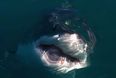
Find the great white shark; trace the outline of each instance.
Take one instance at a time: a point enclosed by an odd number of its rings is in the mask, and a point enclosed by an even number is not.
[[[95,44],[96,40],[95,36],[91,29],[87,24],[84,19],[80,18],[77,13],[78,13],[77,10],[73,9],[71,6],[66,3],[65,5],[60,8],[56,8],[52,13],[51,11],[50,17],[48,19],[50,26],[52,26],[53,30],[54,33],[51,35],[44,35],[39,38],[35,43],[35,47],[34,45],[35,50],[39,56],[41,60],[44,64],[45,66],[49,67],[54,71],[58,72],[59,73],[67,73],[72,70],[77,69],[83,68],[88,66],[89,65],[87,61],[88,57],[88,56],[92,50]],[[87,38],[83,35],[86,34]],[[85,33],[82,33],[83,32]]]

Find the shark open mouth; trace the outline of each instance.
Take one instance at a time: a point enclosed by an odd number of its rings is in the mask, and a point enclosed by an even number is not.
[[[35,47],[36,52],[39,54],[41,60],[44,64],[44,65],[53,69],[56,71],[64,73],[66,73],[72,70],[77,69],[83,68],[87,66],[88,65],[87,62],[87,53],[86,51],[88,47],[87,43],[82,40],[84,39],[82,39],[76,34],[68,34],[66,33],[61,35],[45,36],[42,37],[38,40],[37,41]]]
[[[39,48],[40,48],[47,53],[46,54],[46,55],[49,62],[55,62],[59,61],[62,65],[64,63],[64,59],[67,59],[68,62],[76,62],[74,63],[79,62],[79,59],[68,55],[63,52],[62,49],[61,49],[58,47],[54,45],[40,45]]]

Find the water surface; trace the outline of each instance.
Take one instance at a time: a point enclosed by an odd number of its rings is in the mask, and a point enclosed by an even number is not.
[[[35,64],[31,65],[29,61],[20,61],[18,57],[16,57],[17,48],[20,44],[25,45],[23,44],[27,44],[33,40],[37,39],[39,35],[41,35],[44,33],[40,33],[41,25],[47,21],[43,21],[43,18],[47,18],[44,16],[50,12],[53,8],[60,6],[63,1],[64,0],[47,0],[49,1],[43,0],[0,0],[0,78],[39,78],[44,77],[48,78],[50,77],[48,71],[42,71],[42,70],[35,67],[38,67],[35,62],[31,61]],[[93,0],[88,0],[90,1],[84,0],[70,0],[70,4],[71,3],[73,7],[77,8],[82,15],[88,20],[91,25],[91,26],[94,31],[97,38],[97,43],[94,52],[90,57],[90,61],[91,65],[89,67],[82,69],[76,71],[76,78],[115,78],[116,68],[115,55],[116,55],[115,51],[116,35],[116,23],[115,25],[116,16],[115,3],[116,1],[112,0]],[[31,56],[28,52],[26,57],[24,54],[26,60],[31,60]],[[43,72],[43,74],[39,74],[38,72]],[[52,77],[55,78],[57,77]]]

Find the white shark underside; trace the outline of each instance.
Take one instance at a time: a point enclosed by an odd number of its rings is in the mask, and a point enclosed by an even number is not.
[[[88,65],[87,62],[87,53],[86,51],[88,46],[87,43],[85,43],[82,39],[81,40],[77,34],[70,34],[66,33],[66,34],[61,35],[57,34],[59,35],[48,36],[44,36],[42,37],[38,40],[37,41],[35,45],[35,50],[44,64],[44,65],[49,67],[56,71],[58,71],[60,73],[66,73],[72,70],[77,69],[83,68],[87,66]]]

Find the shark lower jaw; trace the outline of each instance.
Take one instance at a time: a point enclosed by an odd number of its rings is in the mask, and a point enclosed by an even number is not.
[[[86,54],[87,45],[83,40],[79,38],[77,34],[65,34],[61,35],[57,34],[58,35],[48,36],[44,36],[42,37],[38,40],[37,41],[35,48],[36,52],[39,53],[40,58],[42,62],[43,62],[45,66],[49,67],[54,70],[58,72],[65,73],[66,73],[72,70],[77,69],[83,68],[87,66],[87,52]]]

